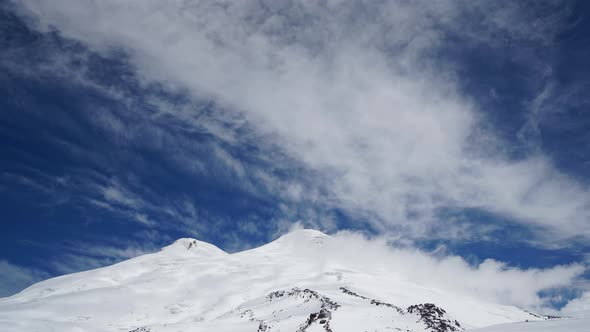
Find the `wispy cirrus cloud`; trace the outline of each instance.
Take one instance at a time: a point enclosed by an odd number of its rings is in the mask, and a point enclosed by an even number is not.
[[[509,142],[503,141],[486,123],[486,116],[478,107],[478,103],[462,92],[457,64],[443,56],[450,47],[485,45],[492,51],[502,49],[505,42],[548,45],[559,31],[561,16],[568,11],[548,1],[538,7],[507,3],[498,4],[457,1],[427,2],[381,2],[368,4],[356,2],[182,2],[147,1],[142,3],[57,1],[50,5],[34,0],[22,2],[26,12],[38,22],[40,30],[55,29],[64,36],[80,41],[94,51],[104,54],[121,49],[137,71],[143,85],[158,84],[169,91],[182,91],[190,99],[213,100],[216,106],[203,123],[196,118],[196,109],[156,102],[156,117],[169,116],[181,121],[183,128],[202,128],[232,144],[235,130],[242,130],[276,166],[293,161],[311,175],[289,183],[233,157],[225,148],[211,151],[240,183],[257,183],[295,201],[308,194],[319,205],[343,209],[384,232],[395,231],[411,237],[436,237],[435,230],[445,226],[462,228],[439,216],[440,209],[483,209],[534,229],[537,235],[554,242],[589,234],[590,204],[588,186],[562,173],[542,151],[532,151],[517,160],[507,153]],[[177,155],[180,164],[199,172],[213,172],[191,156],[189,147]],[[126,140],[144,136],[103,117],[102,123]],[[522,63],[531,54],[515,51],[511,56]],[[112,191],[110,203],[125,203]],[[163,131],[154,129],[154,138],[164,139]],[[550,15],[539,9],[554,8]],[[525,146],[531,140],[522,135]]]

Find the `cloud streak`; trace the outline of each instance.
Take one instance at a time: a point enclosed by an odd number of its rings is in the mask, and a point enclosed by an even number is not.
[[[559,15],[539,18],[533,10],[514,5],[473,4],[461,1],[421,2],[323,2],[263,1],[223,2],[191,1],[181,2],[55,1],[50,5],[42,1],[29,0],[22,2],[26,12],[39,21],[39,29],[56,29],[66,37],[81,41],[95,51],[106,54],[123,49],[145,85],[158,84],[171,91],[185,91],[192,98],[214,100],[217,106],[218,123],[245,123],[251,137],[269,153],[277,149],[315,175],[309,180],[286,185],[268,175],[248,168],[223,150],[213,150],[216,155],[238,179],[258,179],[274,192],[288,193],[295,201],[307,191],[324,205],[343,209],[370,222],[378,230],[400,232],[411,237],[436,236],[432,231],[444,225],[455,227],[439,216],[440,209],[480,209],[501,215],[539,231],[539,235],[557,242],[577,236],[588,237],[590,230],[590,202],[588,188],[555,168],[549,157],[537,152],[517,160],[509,156],[506,143],[488,129],[485,116],[476,103],[460,90],[461,79],[453,63],[437,55],[451,45],[448,36],[457,36],[464,45],[484,44],[499,48],[497,35],[521,42],[548,43],[559,28]],[[189,128],[196,125],[190,109],[164,107],[160,113],[174,116]],[[232,132],[208,125],[228,141]],[[112,202],[118,199],[114,192],[109,195]]]
[[[286,235],[292,238],[289,243],[303,256],[310,255],[304,260],[318,265],[314,271],[330,271],[336,267],[354,267],[354,271],[348,275],[344,271],[345,277],[354,280],[356,274],[364,275],[366,273],[374,275],[376,284],[383,282],[389,284],[397,282],[415,284],[433,291],[431,301],[436,301],[437,294],[454,294],[453,299],[464,297],[461,301],[466,301],[470,298],[485,302],[512,305],[539,313],[556,313],[551,303],[551,297],[542,296],[543,291],[559,291],[579,281],[587,267],[583,264],[560,265],[542,269],[534,268],[524,269],[510,266],[492,259],[488,259],[476,265],[468,264],[463,258],[452,255],[440,255],[409,248],[393,247],[385,236],[368,239],[358,233],[342,231],[322,241],[320,254],[317,247],[311,246],[302,238],[296,238],[297,233]],[[581,307],[587,301],[587,297],[572,301],[567,308],[573,310]]]

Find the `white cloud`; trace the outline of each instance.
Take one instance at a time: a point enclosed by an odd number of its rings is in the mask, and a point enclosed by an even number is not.
[[[488,259],[475,266],[469,264],[462,257],[429,253],[409,248],[391,247],[387,238],[383,237],[368,239],[357,233],[343,231],[336,234],[333,241],[324,241],[321,257],[326,265],[345,266],[353,266],[361,271],[380,271],[378,275],[383,275],[394,280],[408,281],[425,287],[467,296],[494,303],[514,305],[537,312],[552,312],[550,300],[539,295],[539,291],[554,290],[570,286],[580,279],[587,267],[582,264],[561,265],[543,269],[532,268],[524,269],[509,266],[496,260]],[[299,248],[304,252],[308,251],[311,256],[309,261],[318,260],[316,248]],[[564,310],[576,307],[585,300],[573,300]]]
[[[118,204],[131,208],[137,208],[146,204],[142,200],[126,190],[122,186],[116,182],[112,182],[112,184],[108,186],[101,188],[104,198],[106,201]]]
[[[586,291],[588,292],[583,293],[581,297],[575,299],[570,301],[566,306],[559,311],[559,314],[569,317],[590,318],[590,291]]]
[[[330,191],[317,197],[323,204],[341,207],[369,218],[378,230],[402,229],[409,235],[427,235],[440,220],[436,214],[437,208],[481,208],[545,230],[544,235],[556,241],[577,235],[588,236],[590,232],[590,197],[588,188],[556,170],[548,157],[538,154],[516,161],[510,160],[504,152],[506,144],[484,129],[486,120],[475,103],[459,91],[459,77],[454,67],[437,56],[449,31],[458,34],[468,42],[497,45],[496,34],[503,33],[511,39],[547,43],[557,31],[555,20],[530,19],[530,13],[520,6],[457,1],[364,3],[350,2],[234,1],[51,1],[26,0],[22,5],[45,26],[54,26],[65,36],[82,41],[94,50],[107,53],[114,49],[124,49],[145,83],[156,82],[170,89],[187,91],[193,96],[213,99],[225,112],[233,113],[232,121],[246,121],[256,137],[272,138],[272,143],[319,176],[299,184],[288,184],[286,192],[296,198],[301,196],[301,185],[312,192],[318,184]],[[217,154],[237,176],[242,177],[250,170],[232,156],[219,149]],[[195,124],[189,110],[166,108],[161,111]],[[135,203],[114,191],[105,193],[107,200],[131,206]],[[260,178],[272,187],[278,181],[265,174]]]
[[[118,180],[101,177],[97,180],[87,179],[81,179],[83,185],[79,189],[84,195],[88,195],[87,201],[94,205],[149,227],[159,227],[160,229],[173,228],[180,230],[191,236],[199,236],[198,228],[205,225],[199,225],[199,211],[189,199],[170,199],[152,191],[150,188],[139,183],[124,184]]]

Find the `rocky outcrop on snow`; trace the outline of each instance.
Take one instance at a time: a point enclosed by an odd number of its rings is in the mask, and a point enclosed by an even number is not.
[[[370,298],[362,295],[360,295],[352,291],[345,287],[340,287],[340,289],[343,293],[356,297],[366,300],[370,301],[370,305],[371,304],[378,306],[383,306],[391,308],[395,310],[400,314],[405,314],[404,310],[401,308],[393,304]]]
[[[152,331],[151,328],[147,327],[141,327],[128,331],[131,332],[150,332]]]
[[[459,322],[455,320],[448,318],[445,310],[431,303],[427,303],[423,304],[419,304],[410,306],[405,311],[410,314],[413,313],[418,315],[420,319],[426,326],[430,330],[434,332],[446,332],[463,330]]]
[[[296,287],[290,290],[283,290],[275,291],[267,295],[266,298],[268,302],[272,302],[275,300],[286,297],[296,298],[299,300],[303,300],[303,303],[307,303],[311,301],[319,303],[319,310],[316,310],[310,313],[307,319],[298,327],[297,332],[304,332],[311,326],[318,323],[327,332],[332,332],[330,325],[330,321],[332,318],[332,312],[338,309],[340,305],[326,296],[310,289],[301,289]],[[271,327],[272,323],[261,320],[259,326],[258,331],[265,331]],[[254,315],[254,313],[250,310],[248,311]],[[250,319],[257,319],[253,317]]]
[[[419,317],[419,322],[422,322],[427,330],[434,332],[447,332],[463,330],[459,322],[456,320],[449,318],[445,310],[431,303],[412,305],[405,310],[398,306],[362,295],[352,291],[345,287],[340,287],[341,291],[346,294],[369,301],[372,305],[389,307],[397,311],[397,313],[401,315],[414,314]]]

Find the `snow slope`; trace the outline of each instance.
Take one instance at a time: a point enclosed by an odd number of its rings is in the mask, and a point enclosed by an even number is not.
[[[590,319],[556,319],[554,320],[528,322],[523,322],[497,325],[485,328],[472,330],[474,332],[586,332],[590,331]]]
[[[59,277],[38,283],[11,297],[0,299],[0,331],[131,331],[135,332],[196,331],[445,331],[456,331],[499,324],[542,319],[515,307],[489,303],[438,289],[421,286],[392,273],[397,267],[384,265],[371,268],[330,258],[325,249],[335,239],[320,232],[300,229],[262,247],[229,255],[213,245],[193,239],[181,239],[159,252],[138,257],[107,267]],[[489,332],[500,330],[481,330]]]

